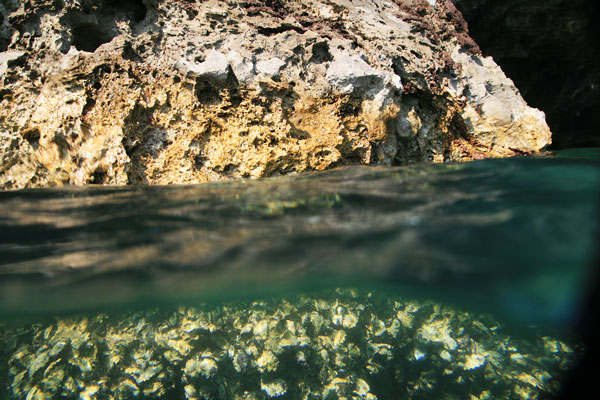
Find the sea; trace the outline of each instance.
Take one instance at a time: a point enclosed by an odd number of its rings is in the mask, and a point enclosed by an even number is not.
[[[600,194],[600,148],[551,151],[536,156],[389,167],[357,166],[252,180],[245,179],[186,186],[91,186],[0,191],[0,399],[446,399],[562,399],[591,351],[587,328],[598,316],[590,314],[590,300],[597,291]]]

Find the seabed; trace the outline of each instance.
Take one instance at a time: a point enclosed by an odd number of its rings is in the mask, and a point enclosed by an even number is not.
[[[19,399],[288,399],[541,399],[556,396],[562,379],[573,366],[582,350],[577,343],[569,343],[538,329],[528,328],[515,335],[512,329],[489,315],[470,313],[432,301],[416,301],[351,289],[338,289],[315,295],[302,295],[288,299],[281,298],[173,309],[157,309],[116,314],[90,314],[55,318],[45,323],[0,326],[0,380],[8,398]]]

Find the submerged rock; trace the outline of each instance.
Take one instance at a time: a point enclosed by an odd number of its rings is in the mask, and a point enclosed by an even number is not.
[[[193,183],[238,177],[259,177],[305,170],[321,170],[345,164],[397,164],[428,160],[439,161],[497,157],[538,151],[550,143],[550,133],[542,113],[527,106],[514,86],[490,58],[482,57],[451,1],[398,0],[393,2],[335,1],[207,1],[201,2],[146,0],[111,1],[7,2],[0,5],[0,54],[2,73],[0,77],[0,187],[7,188],[69,184],[148,184]]]
[[[414,301],[359,291],[339,289],[314,296],[300,296],[287,300],[279,299],[181,309],[176,311],[154,310],[109,316],[101,315],[62,317],[55,321],[18,328],[11,325],[0,326],[0,355],[7,361],[0,365],[0,394],[7,398],[192,399],[267,399],[274,398],[303,399],[360,399],[489,398],[542,399],[554,396],[578,357],[579,347],[547,334],[547,330],[523,329],[520,336],[513,327],[505,327],[488,315],[478,315],[428,301]],[[351,326],[337,324],[334,318],[339,308],[361,311],[356,324]],[[248,325],[268,325],[267,333],[253,331]],[[186,330],[191,323],[216,329]],[[164,341],[162,337],[178,337],[177,341]],[[318,329],[314,324],[317,314],[321,321]],[[168,353],[179,353],[180,357],[170,357]]]

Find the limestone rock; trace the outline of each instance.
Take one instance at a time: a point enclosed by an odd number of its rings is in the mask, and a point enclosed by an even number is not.
[[[0,77],[6,74],[8,68],[13,66],[24,59],[26,53],[21,51],[7,51],[0,54]]]
[[[262,60],[256,63],[256,71],[266,77],[274,79],[278,79],[279,77],[280,70],[284,67],[285,63],[284,61],[276,57],[268,60]]]
[[[369,66],[367,62],[358,57],[343,54],[335,58],[328,68],[326,77],[333,87],[347,93],[351,93],[358,89],[366,89],[379,86],[383,80],[384,75],[380,72]]]
[[[215,81],[217,83],[221,83],[226,81],[229,74],[229,63],[225,55],[217,51],[208,51],[207,60],[199,64],[191,64],[184,63],[184,67],[187,67],[187,71],[195,74],[199,77]]]
[[[483,0],[453,0],[469,23],[470,32],[484,53],[493,57],[507,75],[512,79],[527,102],[545,112],[547,121],[553,133],[552,149],[578,147],[600,147],[600,112],[600,57],[597,22],[600,17],[600,3],[593,0],[511,0],[507,1]]]
[[[3,72],[0,76],[0,187],[11,188],[73,184],[150,184],[195,183],[242,177],[257,177],[328,168],[349,164],[391,165],[422,161],[465,160],[536,152],[550,143],[550,134],[542,113],[528,107],[512,84],[490,58],[481,57],[452,1],[397,0],[393,2],[370,2],[353,0],[249,1],[206,1],[200,2],[149,0],[107,1],[67,0],[63,1],[7,2],[0,5],[0,64]]]

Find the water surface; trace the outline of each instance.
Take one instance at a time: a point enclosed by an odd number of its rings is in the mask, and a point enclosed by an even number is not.
[[[487,325],[488,336],[501,324],[504,330],[494,341],[481,346],[494,347],[497,355],[511,346],[498,345],[529,325],[538,330],[523,336],[539,336],[538,345],[531,345],[531,359],[563,343],[572,353],[578,339],[572,339],[582,303],[590,289],[598,233],[598,199],[600,194],[600,149],[564,151],[536,157],[400,167],[356,167],[258,180],[244,180],[179,187],[89,187],[0,192],[0,317],[8,322],[5,340],[30,351],[28,364],[9,352],[4,356],[10,359],[12,389],[24,395],[55,392],[70,381],[47,365],[69,357],[59,351],[50,357],[34,331],[22,342],[8,338],[20,321],[42,321],[46,336],[62,338],[89,318],[105,333],[128,321],[144,321],[151,338],[162,328],[148,320],[179,320],[190,311],[189,319],[207,322],[189,310],[200,306],[216,315],[227,315],[229,306],[248,317],[262,301],[271,321],[286,301],[295,306],[289,320],[304,327],[313,312],[332,323],[329,333],[334,344],[336,332],[343,330],[345,336],[366,325],[374,327],[358,316],[358,325],[335,324],[335,307],[364,316],[367,310],[388,325],[395,324],[391,318],[416,304],[414,310],[427,310],[413,329],[414,337],[423,339],[423,328],[443,320],[451,339],[427,340],[462,355],[443,361],[479,371],[494,363],[469,341],[483,333],[458,328],[458,314]],[[171,389],[143,394],[142,383],[134,380],[137,390],[116,389],[128,384],[120,382],[95,390],[99,397],[121,390],[123,398],[202,398],[199,386],[212,389],[207,399],[220,390],[207,360],[222,361],[215,355],[201,357],[199,348],[162,368],[179,368],[179,374],[204,362],[207,374],[192,374],[181,384],[165,383]],[[257,389],[258,396],[298,398],[307,384],[276,369],[255,371],[266,383]],[[394,393],[377,390],[382,371],[361,378],[355,372],[349,391],[357,398],[394,398]],[[552,358],[539,376],[525,368],[519,373],[529,390],[544,392],[544,373],[569,369]],[[321,396],[343,396],[331,377],[321,377]],[[210,322],[223,331],[239,333],[226,339],[235,343],[242,329],[231,322]],[[390,360],[420,357],[424,344],[394,354]],[[427,398],[427,394],[397,386],[398,398]],[[82,380],[69,396],[83,396],[83,388],[102,387]],[[358,295],[337,299],[334,288],[352,288]],[[329,306],[311,309],[306,304],[325,300]],[[518,399],[520,388],[501,389]],[[139,316],[135,310],[151,310],[155,317]],[[356,346],[371,337],[356,333]],[[472,392],[484,399],[485,385]],[[390,346],[400,333],[388,333]],[[397,378],[398,382],[412,382],[417,378]],[[54,376],[52,390],[48,389],[48,376]]]
[[[597,231],[600,172],[598,149],[559,152],[554,156],[401,167],[357,167],[259,180],[246,180],[191,186],[145,187],[94,187],[20,190],[0,193],[0,313],[60,311],[126,301],[170,301],[182,297],[234,295],[279,290],[284,287],[286,292],[347,282],[384,286],[474,302],[556,322],[570,319],[590,271]]]

